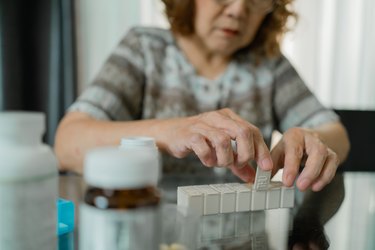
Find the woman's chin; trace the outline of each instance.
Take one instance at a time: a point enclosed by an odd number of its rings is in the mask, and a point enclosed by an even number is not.
[[[211,51],[215,53],[215,54],[219,54],[225,56],[229,56],[233,54],[236,50],[232,47],[234,46],[230,46],[230,44],[216,44],[216,45],[211,47]]]

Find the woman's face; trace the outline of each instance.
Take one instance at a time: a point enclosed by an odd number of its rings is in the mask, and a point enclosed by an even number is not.
[[[255,36],[266,14],[262,13],[251,12],[247,6],[249,0],[219,1],[221,0],[195,0],[195,4],[196,14],[194,22],[195,34],[200,42],[209,52],[227,55],[231,55],[239,49],[245,47],[251,43]]]

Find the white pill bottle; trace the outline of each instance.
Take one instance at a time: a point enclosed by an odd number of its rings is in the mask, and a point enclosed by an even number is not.
[[[138,149],[126,149],[115,147],[104,147],[91,150],[85,155],[84,178],[87,185],[83,202],[80,207],[80,250],[100,250],[104,249],[119,250],[131,250],[135,249],[152,250],[159,248],[160,234],[160,196],[157,186],[158,174],[157,170],[158,160],[154,153],[142,147]]]
[[[56,228],[56,201],[58,194],[58,178],[57,161],[50,147],[42,143],[42,136],[45,130],[45,117],[43,113],[33,112],[0,112],[0,232],[0,249],[15,250],[47,250],[56,249],[57,245]]]

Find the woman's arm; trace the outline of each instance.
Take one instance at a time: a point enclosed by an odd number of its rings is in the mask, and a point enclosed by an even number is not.
[[[97,120],[86,114],[81,112],[71,112],[66,115],[60,123],[57,130],[54,149],[59,160],[61,170],[69,170],[81,173],[82,171],[83,161],[85,153],[92,148],[100,146],[120,145],[119,144],[122,137],[135,135],[140,136],[154,136],[154,128],[157,122],[152,120],[128,122],[118,122]]]
[[[270,153],[258,129],[228,109],[203,113],[195,116],[162,120],[149,120],[118,122],[97,120],[81,112],[72,112],[67,114],[60,124],[56,133],[55,150],[62,169],[82,172],[83,161],[85,153],[92,148],[99,146],[114,145],[119,145],[121,137],[130,136],[147,136],[154,137],[160,150],[164,151],[178,158],[182,158],[191,153],[195,153],[204,165],[209,167],[216,166],[229,167],[239,177],[245,181],[251,181],[254,177],[254,170],[247,164],[251,160],[256,160],[263,170],[271,170],[273,166]],[[230,140],[235,140],[237,144],[237,153],[233,152]]]

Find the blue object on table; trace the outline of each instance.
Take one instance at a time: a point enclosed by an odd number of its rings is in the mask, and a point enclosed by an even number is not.
[[[75,214],[74,203],[71,201],[59,198],[56,202],[57,210],[57,235],[61,236],[60,235],[68,233],[73,231],[74,229],[74,220]]]

